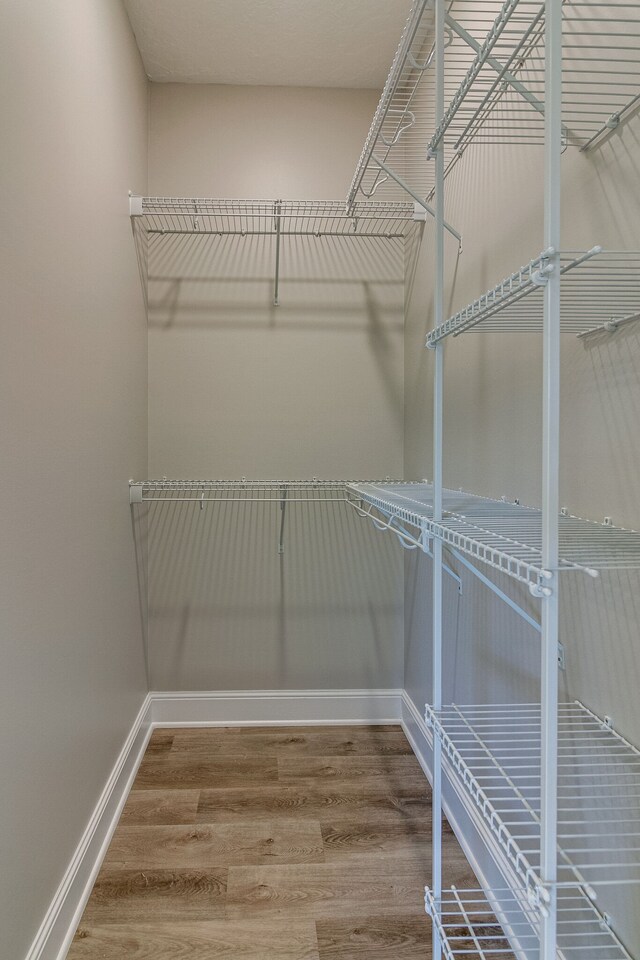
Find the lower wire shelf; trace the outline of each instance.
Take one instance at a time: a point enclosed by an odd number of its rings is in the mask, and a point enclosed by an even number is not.
[[[386,517],[393,517],[423,529],[427,535],[436,537],[449,548],[458,550],[528,585],[537,596],[549,592],[548,583],[554,572],[545,569],[542,558],[542,515],[539,509],[449,489],[443,489],[443,514],[440,520],[434,520],[433,509],[434,487],[428,482],[408,484],[354,482],[348,484],[349,493],[377,510]],[[602,570],[640,569],[640,533],[586,520],[563,513],[559,518],[559,571],[583,571],[594,577]]]
[[[438,930],[444,957],[450,960],[535,960],[540,956],[540,929],[542,917],[538,909],[529,902],[525,891],[515,891],[507,888],[486,893],[481,889],[459,889],[451,886],[437,900],[428,887],[425,893],[425,905]],[[561,960],[632,960],[631,956],[609,925],[606,918],[580,890],[561,890],[558,897],[557,924],[557,957]]]
[[[445,772],[485,842],[515,870],[524,887],[541,902],[549,897],[540,875],[540,794],[541,720],[539,703],[471,706],[452,705],[436,711],[427,705],[426,721],[441,742]],[[593,898],[598,885],[640,883],[640,752],[578,701],[558,705],[558,883],[561,888],[579,885]]]

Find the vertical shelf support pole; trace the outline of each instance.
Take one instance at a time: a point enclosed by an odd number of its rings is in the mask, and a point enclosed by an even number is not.
[[[433,538],[432,627],[432,704],[435,711],[442,708],[442,585],[443,545],[441,539]],[[435,265],[434,292],[434,326],[438,326],[443,322],[444,308],[444,153],[442,140],[438,145],[435,155]],[[433,517],[436,522],[442,519],[443,400],[443,345],[440,341],[434,348],[433,440],[433,482],[434,486]],[[432,890],[435,899],[440,900],[442,893],[442,750],[438,736],[433,736],[433,748],[432,841],[433,845]],[[444,114],[445,0],[436,0],[435,5],[435,122],[438,127]],[[433,928],[433,959],[438,960],[441,956],[440,936],[434,919]]]
[[[540,960],[555,960],[557,932],[557,894],[554,885],[557,880],[557,835],[558,643],[558,548],[560,500],[559,493],[560,314],[561,187],[562,112],[562,0],[545,0],[545,151],[544,162],[545,200],[545,248],[553,252],[551,259],[553,269],[544,290],[543,374],[542,564],[553,573],[551,595],[542,599],[541,725],[541,879],[551,887],[547,915],[542,918]]]
[[[274,305],[279,305],[279,286],[280,264],[281,227],[281,220],[282,200],[276,200],[274,204],[274,222],[276,237],[275,272],[274,291]]]

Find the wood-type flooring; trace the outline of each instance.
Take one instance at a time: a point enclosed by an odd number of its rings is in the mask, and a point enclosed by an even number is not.
[[[430,881],[431,807],[429,786],[400,726],[335,726],[190,728],[155,729],[68,954],[68,960],[388,960],[429,960],[432,923],[424,913],[423,888]],[[444,883],[475,887],[475,877],[449,827],[444,823]]]

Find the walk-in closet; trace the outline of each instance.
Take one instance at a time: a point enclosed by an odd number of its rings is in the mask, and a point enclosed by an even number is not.
[[[1,605],[0,956],[4,960],[619,960],[640,960],[640,2],[622,0],[7,0],[0,4],[3,364]]]

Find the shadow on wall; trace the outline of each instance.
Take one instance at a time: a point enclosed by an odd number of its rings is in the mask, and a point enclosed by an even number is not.
[[[148,235],[150,355],[150,462],[160,461],[163,474],[177,462],[182,470],[202,470],[199,435],[209,444],[217,444],[216,473],[225,468],[233,474],[248,474],[268,434],[278,446],[286,429],[289,448],[306,446],[305,434],[314,434],[320,442],[311,468],[300,473],[300,456],[278,467],[269,463],[260,470],[295,470],[296,475],[312,475],[333,462],[346,464],[339,472],[355,476],[398,473],[400,467],[376,469],[376,462],[398,463],[403,419],[403,302],[404,248],[403,240],[366,237],[287,237],[282,239],[280,305],[274,306],[275,241],[271,236]],[[193,425],[204,417],[209,428]],[[351,454],[357,448],[365,451],[359,459]],[[328,435],[327,424],[341,424]],[[378,455],[387,437],[386,452]]]
[[[147,688],[150,688],[149,656],[148,592],[149,578],[148,529],[149,505],[140,505],[131,509],[132,536],[134,544],[141,631]]]
[[[149,325],[161,329],[182,328],[213,328],[241,324],[243,328],[307,329],[317,324],[323,329],[345,330],[364,329],[359,317],[364,303],[372,335],[383,335],[381,320],[392,330],[402,330],[402,315],[397,311],[398,293],[403,288],[403,240],[366,237],[284,237],[281,242],[280,265],[280,306],[274,305],[276,243],[271,236],[163,235],[134,231],[143,287],[148,282]]]
[[[278,503],[243,502],[199,505],[172,501],[133,508],[148,511],[150,673],[152,689],[275,689],[400,687],[402,680],[402,551],[393,538],[377,534],[372,525],[360,519],[346,503],[291,503],[287,508],[283,554],[278,554],[280,511]]]

